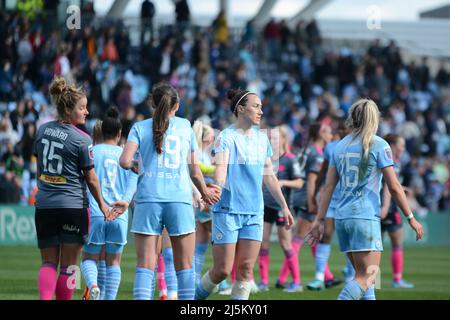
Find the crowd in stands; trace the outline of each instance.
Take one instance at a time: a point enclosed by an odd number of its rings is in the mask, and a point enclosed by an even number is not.
[[[238,36],[229,28],[225,14],[221,11],[208,28],[196,27],[190,23],[189,7],[185,7],[179,7],[175,26],[158,26],[158,32],[154,32],[153,25],[154,8],[142,15],[143,28],[151,28],[149,38],[143,29],[139,47],[131,46],[129,30],[119,21],[106,21],[92,25],[82,25],[81,30],[68,30],[62,27],[44,33],[46,26],[38,21],[31,21],[14,12],[0,12],[0,33],[3,39],[0,46],[0,203],[31,203],[36,179],[36,163],[33,153],[33,145],[36,129],[43,123],[55,118],[56,112],[49,99],[48,87],[55,74],[83,86],[87,94],[90,114],[85,130],[90,133],[97,118],[102,118],[107,107],[114,104],[121,112],[124,140],[134,122],[152,116],[149,94],[152,85],[160,81],[168,81],[179,90],[181,101],[179,115],[192,121],[200,118],[220,130],[227,126],[233,117],[225,94],[229,88],[243,88],[257,93],[262,99],[264,107],[264,126],[289,125],[295,148],[306,144],[309,125],[318,120],[329,121],[336,127],[338,119],[345,117],[352,103],[360,97],[369,97],[377,103],[382,113],[379,136],[395,132],[405,138],[407,151],[401,161],[403,165],[403,184],[414,191],[418,203],[417,207],[450,212],[450,70],[444,64],[432,75],[426,58],[417,57],[416,61],[405,63],[400,49],[395,42],[384,43],[378,40],[359,50],[343,47],[337,49],[325,45],[316,21],[301,22],[293,29],[284,21],[271,20],[260,31],[251,19]]]

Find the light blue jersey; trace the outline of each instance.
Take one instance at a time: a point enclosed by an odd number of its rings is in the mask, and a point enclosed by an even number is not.
[[[128,141],[137,144],[140,155],[140,173],[137,191],[135,198],[136,203],[157,202],[176,202],[192,204],[192,190],[188,164],[188,155],[192,152],[198,149],[194,133],[188,120],[177,117],[172,117],[169,121],[169,126],[165,133],[162,147],[163,151],[162,154],[158,154],[154,145],[152,125],[153,119],[146,120],[135,123],[129,133]]]
[[[324,153],[324,159],[329,163],[330,163],[333,151],[340,140],[336,140],[329,143],[325,146]],[[331,208],[335,208],[340,197],[340,187],[339,182],[338,182],[333,193],[329,207]]]
[[[105,201],[108,205],[120,200],[126,200],[130,203],[136,190],[138,176],[131,171],[122,169],[119,164],[119,159],[123,150],[122,147],[105,144],[98,144],[93,147],[94,167],[99,180],[101,193]],[[92,217],[100,216],[103,217],[103,215],[91,193],[89,193],[89,200]],[[128,210],[117,218],[128,221]]]
[[[242,131],[232,125],[221,132],[215,143],[213,154],[224,152],[229,152],[229,162],[227,170],[227,176],[220,201],[213,208],[213,212],[223,212],[235,214],[263,214],[264,206],[262,187],[265,162],[272,156],[272,150],[267,135],[259,131],[258,127],[253,127],[250,136],[244,135]]]
[[[352,141],[353,135],[348,135],[337,144],[331,157],[330,166],[335,166],[339,176],[339,189],[341,195],[336,207],[335,219],[346,219],[351,218],[355,219],[380,220],[380,194],[382,174],[381,169],[393,165],[392,151],[388,143],[378,136],[374,136],[372,143],[370,147],[368,161],[364,166],[362,162],[362,155],[363,153],[362,144],[359,137]]]

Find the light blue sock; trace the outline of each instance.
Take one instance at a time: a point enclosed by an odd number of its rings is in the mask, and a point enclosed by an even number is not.
[[[98,264],[98,269],[97,284],[100,290],[100,300],[104,300],[105,299],[106,289],[106,261],[104,260],[100,260]]]
[[[106,287],[105,300],[115,300],[116,298],[120,283],[121,279],[121,269],[119,265],[114,265],[112,266],[107,266],[106,270],[107,272],[106,283]]]
[[[91,290],[93,285],[97,285],[98,286],[97,282],[97,278],[98,274],[97,265],[96,261],[89,259],[87,259],[82,261],[80,267],[81,267],[81,271],[89,290]]]
[[[154,295],[156,287],[156,278],[155,276],[152,280],[151,285],[151,294],[153,300],[154,296]]]
[[[200,281],[196,286],[195,293],[195,300],[204,300],[208,298],[208,297],[214,290],[217,286],[217,284],[213,283],[210,278],[209,274],[209,270],[203,276]]]
[[[361,300],[376,300],[375,293],[375,289],[373,286],[372,288],[368,288]]]
[[[195,273],[194,271],[191,267],[190,269],[186,269],[176,272],[176,274],[178,282],[178,300],[194,300],[195,292]]]
[[[154,271],[144,268],[136,267],[136,271],[135,275],[133,293],[134,300],[151,300],[153,296],[152,293],[152,284],[154,276]]]
[[[364,291],[359,285],[357,281],[354,279],[350,281],[349,281],[341,291],[338,297],[338,300],[361,300],[365,292]]]
[[[317,246],[315,259],[316,271],[316,279],[321,280],[319,281],[324,281],[325,275],[325,270],[328,259],[330,255],[331,245],[329,244],[323,243],[319,243]]]
[[[166,282],[166,284],[168,292],[176,292],[178,291],[178,287],[177,278],[174,266],[173,255],[173,253],[172,248],[164,248],[163,251],[163,255],[165,266],[165,270],[164,274]]]
[[[208,244],[206,243],[196,243],[195,248],[195,253],[194,258],[195,264],[196,284],[200,283],[201,275],[205,259],[205,254],[207,250]]]
[[[210,294],[210,293],[203,288],[200,282],[196,285],[195,294],[195,300],[204,300],[208,298]]]

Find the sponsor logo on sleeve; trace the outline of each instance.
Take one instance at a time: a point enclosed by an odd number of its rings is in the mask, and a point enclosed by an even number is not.
[[[390,147],[386,147],[385,149],[385,153],[388,159],[393,160],[391,148]]]
[[[88,146],[89,156],[92,161],[94,159],[93,150],[93,146],[92,144]]]

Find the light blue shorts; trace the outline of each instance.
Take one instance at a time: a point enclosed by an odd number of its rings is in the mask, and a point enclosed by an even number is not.
[[[124,247],[124,245],[114,244],[110,243],[106,243],[105,248],[105,253],[108,254],[122,254]],[[103,245],[88,244],[83,246],[83,252],[89,253],[90,254],[99,255],[101,252]]]
[[[212,220],[212,213],[209,211],[206,212],[202,211],[201,212],[199,208],[196,208],[195,211],[195,216],[196,220],[200,222],[200,223],[204,223]]]
[[[263,213],[254,215],[248,214],[234,214],[219,212],[213,212],[212,227],[212,244],[232,244],[237,243],[239,239],[245,239],[249,240],[262,241],[263,233]]]
[[[103,245],[106,245],[105,252],[115,254],[123,252],[123,247],[127,242],[127,235],[128,221],[121,219],[117,219],[113,221],[104,221],[104,217],[95,216],[91,218],[90,225],[90,229],[87,244],[84,246],[83,251],[93,254],[99,254]]]
[[[333,207],[329,206],[329,207],[326,213],[326,218],[334,219],[335,217],[335,210],[337,210]]]
[[[195,220],[193,208],[191,204],[184,203],[164,202],[149,202],[147,203],[137,203],[135,207],[131,229],[131,232],[148,235],[161,235],[163,229],[165,226],[170,236],[175,236],[187,234],[195,232]]]
[[[336,219],[335,222],[336,231],[338,238],[341,252],[345,253],[349,252],[370,251],[383,251],[380,221],[360,219]]]

